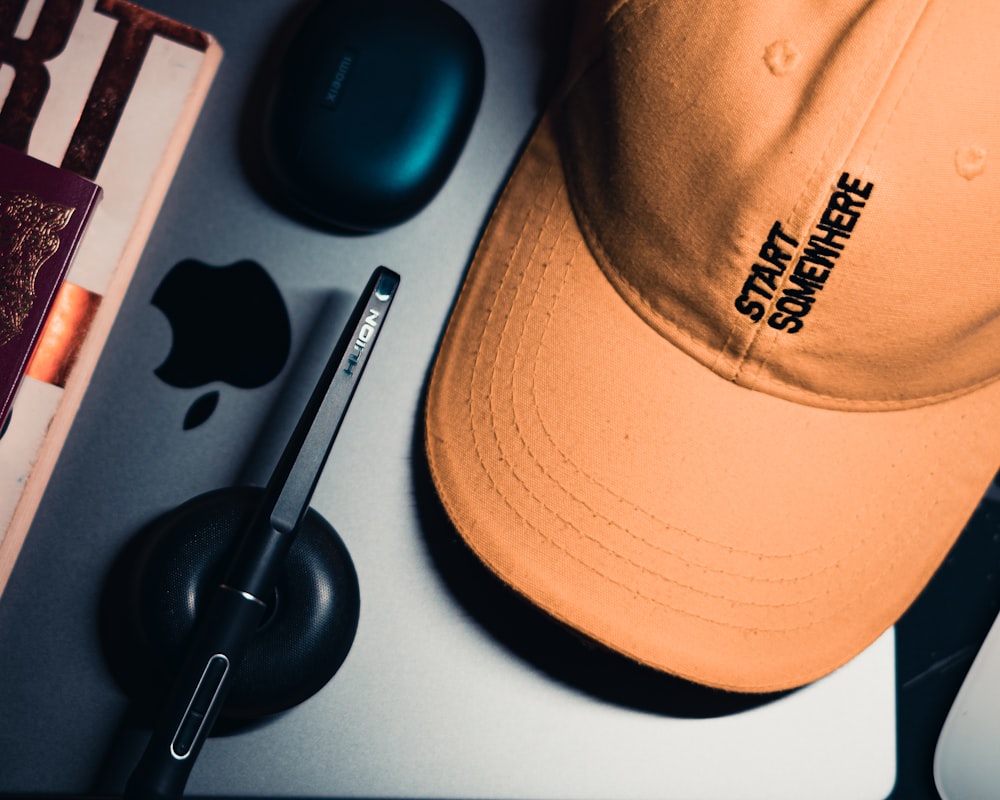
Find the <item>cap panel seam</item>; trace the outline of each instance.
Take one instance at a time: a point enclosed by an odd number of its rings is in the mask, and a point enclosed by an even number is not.
[[[618,39],[634,24],[635,18],[644,15],[664,0],[617,0],[617,7],[598,15],[599,23],[587,17],[588,11],[577,8],[572,23],[576,29],[577,35],[588,41],[589,46],[571,56],[561,83],[561,88],[555,93],[558,98],[563,99],[572,92],[595,65],[604,58],[610,39]],[[607,36],[609,29],[615,31],[612,37]],[[590,22],[591,28],[585,28],[583,22]],[[630,19],[620,19],[627,14],[633,15]],[[590,0],[591,4],[600,0]]]
[[[916,63],[908,76],[906,85],[898,97],[879,134],[879,138],[866,159],[862,172],[869,168],[891,125],[897,111],[902,104],[920,68],[940,27],[941,18],[940,15],[934,23],[934,29],[926,38]],[[927,404],[945,401],[979,389],[992,383],[996,378],[986,379],[966,388],[955,389],[947,392],[916,399],[912,403],[918,403],[922,400]],[[773,335],[767,349],[757,365],[757,369],[753,377],[748,379],[748,383],[754,383],[761,370],[770,357],[778,340],[778,335]],[[914,24],[907,41],[911,40],[912,34],[926,17],[932,3],[926,1]],[[782,286],[788,286],[789,276],[784,276]],[[771,307],[777,301],[778,293],[776,292]],[[796,256],[805,247],[804,242]],[[807,237],[803,236],[801,240],[805,242]],[[891,75],[891,68],[886,78]],[[863,126],[859,131],[860,137]],[[794,209],[790,216],[794,216]],[[824,398],[824,395],[816,395]],[[842,162],[841,171],[844,166]],[[814,218],[811,223],[815,222]]]
[[[939,15],[933,24],[933,29],[927,37],[916,63],[907,80],[906,85],[899,95],[879,134],[878,138],[865,163],[865,170],[869,167],[882,146],[886,135],[893,125],[897,113],[909,94],[916,75],[920,72],[920,68],[939,33],[943,17]],[[925,16],[933,3],[928,2],[921,17]],[[918,19],[917,27],[920,24]]]
[[[901,26],[907,3],[900,1],[893,23],[889,26],[873,51],[875,55],[865,71],[865,80],[856,82],[849,102],[845,107],[826,144],[811,175],[799,196],[783,221],[790,230],[795,230],[801,243],[791,259],[795,263],[808,244],[808,234],[815,222],[816,214],[811,215],[797,226],[792,223],[802,213],[800,209],[806,202],[815,202],[823,173],[829,171],[828,160],[831,152],[841,140],[840,130],[850,122],[852,113],[857,106],[862,90],[870,81],[880,63],[880,58],[886,44]],[[777,332],[769,332],[762,325],[757,325],[740,361],[734,381],[753,389],[756,385],[761,372],[772,356],[780,338]],[[783,290],[790,285],[791,270],[782,276],[780,285],[769,302],[765,317],[773,311]],[[749,366],[753,369],[752,374],[748,368],[747,357],[759,340],[763,342],[763,353]],[[878,92],[884,90],[885,83],[898,62],[898,56],[884,72],[884,81]],[[847,150],[848,154],[861,135],[865,125],[863,121],[858,127],[853,140]],[[808,392],[813,395],[827,399],[850,399],[845,396]],[[766,333],[771,333],[769,338],[763,339]],[[870,107],[865,119],[871,116]]]
[[[606,28],[616,27],[613,38],[619,38],[627,32],[642,17],[648,13],[654,8],[662,4],[664,0],[621,0],[618,6],[606,17]],[[626,14],[632,15],[629,19],[624,19]]]

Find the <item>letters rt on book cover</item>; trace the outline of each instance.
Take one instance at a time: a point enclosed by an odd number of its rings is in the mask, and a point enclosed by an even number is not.
[[[220,62],[222,49],[210,35],[125,0],[22,0],[0,3],[0,144],[93,182],[104,189],[63,283],[10,411],[9,421],[0,438],[0,593],[5,586],[170,183]],[[67,349],[61,345],[67,334],[80,346]]]

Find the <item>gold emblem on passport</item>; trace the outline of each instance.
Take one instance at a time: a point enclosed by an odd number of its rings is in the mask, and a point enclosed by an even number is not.
[[[21,334],[36,299],[35,280],[41,268],[60,248],[60,233],[67,225],[76,209],[59,203],[45,202],[32,193],[14,194],[0,193],[0,348]]]

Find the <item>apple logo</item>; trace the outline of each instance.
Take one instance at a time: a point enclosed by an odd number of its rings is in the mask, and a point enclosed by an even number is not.
[[[287,309],[279,289],[261,265],[246,259],[226,266],[213,266],[190,258],[175,264],[161,282],[150,301],[166,316],[172,331],[172,346],[166,358],[153,372],[162,380],[173,387],[189,389],[220,381],[239,388],[256,388],[266,384],[278,375],[286,362],[290,351],[291,329]],[[216,408],[220,391],[214,390],[201,395],[188,410],[182,427],[187,431],[205,422]]]

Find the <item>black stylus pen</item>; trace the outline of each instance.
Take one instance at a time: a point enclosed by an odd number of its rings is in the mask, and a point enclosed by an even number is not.
[[[399,284],[399,275],[384,267],[376,268],[317,384],[294,431],[265,488],[260,505],[232,557],[225,576],[199,620],[192,641],[145,750],[126,787],[126,798],[180,798],[195,760],[224,703],[232,674],[263,618],[279,570],[309,507],[312,494]]]

